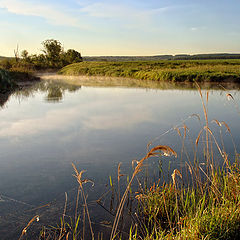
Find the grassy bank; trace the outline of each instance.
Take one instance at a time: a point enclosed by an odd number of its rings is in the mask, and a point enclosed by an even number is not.
[[[202,81],[218,82],[221,81],[231,81],[240,82],[240,60],[181,60],[177,61],[173,61],[147,61],[125,62],[85,62],[72,64],[65,67],[60,70],[59,73],[65,75],[77,75],[100,76],[123,77],[146,80],[163,81]]]
[[[141,219],[142,225],[135,229],[144,240],[153,239],[194,239],[198,240],[203,239],[225,239],[239,239],[240,235],[240,199],[239,195],[240,185],[240,178],[239,165],[229,165],[224,169],[218,171],[214,170],[210,175],[208,173],[209,181],[196,182],[196,186],[187,188],[176,184],[175,178],[181,179],[181,173],[176,177],[176,172],[172,174],[173,179],[172,183],[166,184],[162,186],[153,186],[144,193],[137,196],[140,208],[139,219]],[[134,237],[134,231],[129,239],[139,239]]]

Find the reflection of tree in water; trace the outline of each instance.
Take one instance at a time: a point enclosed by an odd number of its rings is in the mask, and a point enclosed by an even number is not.
[[[57,102],[61,100],[62,100],[63,96],[63,92],[61,88],[60,87],[56,87],[54,88],[49,88],[47,92],[47,95],[45,99],[50,102],[55,102],[55,101]]]
[[[45,92],[47,92],[47,96],[46,96],[45,100],[49,102],[57,102],[62,100],[64,95],[66,91],[70,92],[74,92],[80,89],[81,87],[82,86],[78,86],[65,83],[60,83],[58,82],[57,84],[53,82],[44,82],[44,86],[42,86],[41,90]]]
[[[72,85],[67,83],[52,81],[41,81],[31,86],[25,87],[21,90],[17,90],[14,92],[3,94],[0,95],[0,107],[3,107],[8,100],[11,95],[17,97],[19,101],[20,101],[27,98],[32,97],[38,92],[42,92],[47,94],[46,95],[45,100],[49,102],[58,102],[62,100],[65,93],[66,92],[74,92],[82,88],[81,87],[81,86]]]

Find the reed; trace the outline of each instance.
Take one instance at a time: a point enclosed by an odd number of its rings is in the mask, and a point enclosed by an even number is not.
[[[159,154],[172,155],[177,156],[176,152],[171,148],[168,146],[164,146],[160,145],[153,148],[147,153],[145,157],[144,157],[139,161],[137,161],[137,164],[132,175],[131,179],[128,184],[126,189],[122,197],[119,205],[117,211],[114,221],[111,234],[110,239],[114,239],[115,238],[119,222],[122,212],[123,208],[127,198],[128,193],[130,189],[132,183],[137,174],[142,171],[143,163],[148,159],[154,156],[158,156]]]
[[[88,182],[93,182],[87,179],[82,179],[82,176],[85,171],[86,170],[78,171],[76,167],[72,162],[72,166],[74,170],[73,176],[77,179],[78,185],[76,200],[75,207],[75,213],[73,218],[66,215],[67,207],[67,193],[65,193],[65,201],[64,208],[62,216],[60,220],[60,225],[54,226],[47,227],[49,228],[44,227],[40,233],[39,238],[41,240],[66,240],[70,239],[73,240],[82,239],[84,240],[88,234],[85,230],[85,223],[86,217],[88,221],[91,237],[91,239],[95,239],[94,236],[94,232],[92,227],[92,223],[89,212],[88,208],[87,199],[84,189],[83,185]],[[80,198],[80,194],[82,198],[82,203],[83,207],[82,216],[79,212]],[[31,225],[28,223],[27,228]]]

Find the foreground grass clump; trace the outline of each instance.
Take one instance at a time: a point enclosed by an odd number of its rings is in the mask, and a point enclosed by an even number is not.
[[[147,61],[125,62],[85,62],[72,64],[65,67],[60,70],[59,73],[65,75],[89,75],[119,77],[125,77],[145,80],[166,81],[211,81],[215,82],[224,81],[240,81],[240,60],[174,60],[172,61]]]
[[[140,206],[140,216],[143,222],[143,239],[230,239],[239,239],[240,235],[240,177],[239,166],[235,164],[227,167],[227,171],[218,172],[214,172],[214,177],[210,182],[206,182],[196,188],[178,188],[172,183],[161,186],[152,186],[145,194],[141,194],[137,196]]]

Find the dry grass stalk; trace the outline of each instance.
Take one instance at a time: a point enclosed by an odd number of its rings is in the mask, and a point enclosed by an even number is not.
[[[94,239],[94,235],[91,222],[90,215],[88,209],[86,198],[84,191],[83,186],[84,183],[91,182],[90,180],[86,179],[82,179],[82,174],[86,171],[84,170],[83,170],[79,172],[78,171],[75,165],[72,163],[73,168],[75,172],[75,175],[73,175],[77,180],[79,184],[80,189],[83,197],[84,202],[84,206],[86,211],[89,223],[90,231],[91,231],[92,239]]]
[[[199,114],[192,114],[191,117],[197,117],[198,120],[201,124],[201,120]]]
[[[232,100],[234,100],[233,96],[229,93],[227,93],[226,96],[229,101]]]
[[[176,178],[178,175],[182,180],[182,174],[178,171],[180,170],[176,169],[172,172],[174,173],[170,176],[172,176],[173,184],[175,190],[175,194],[176,204],[177,210],[178,222],[180,222],[179,210],[178,203],[177,189]],[[180,226],[178,226],[179,228],[180,231]]]
[[[198,137],[197,137],[195,142],[196,146],[198,146],[199,140],[202,133],[203,129],[201,129],[198,135]]]
[[[182,174],[178,171],[180,170],[176,169],[172,172],[174,173],[171,175],[173,182],[174,187],[176,188],[176,176],[179,176],[182,180]]]
[[[223,124],[226,128],[228,132],[230,135],[232,142],[233,145],[234,147],[236,157],[238,153],[237,152],[236,144],[235,143],[231,132],[230,128],[226,122],[224,121],[222,121],[221,124]]]
[[[137,162],[137,166],[135,168],[131,178],[123,195],[119,205],[117,211],[114,221],[110,238],[111,240],[115,238],[119,222],[122,212],[127,196],[128,193],[132,183],[135,177],[142,169],[144,161],[151,157],[156,156],[157,156],[160,154],[162,154],[166,156],[170,156],[172,155],[176,157],[177,157],[177,153],[171,148],[168,146],[162,145],[158,145],[150,150],[146,155],[146,156],[141,159],[140,161],[135,161]]]
[[[118,165],[118,200],[120,203],[120,178],[125,175],[121,173],[121,163],[122,165],[121,161]]]
[[[211,130],[207,127],[205,127],[207,130],[212,136],[217,147],[219,151],[219,152],[224,159],[224,155],[220,147],[219,146],[219,145],[214,135]]]
[[[23,236],[27,233],[27,230],[30,226],[35,220],[38,221],[39,221],[39,215],[34,216],[28,223],[27,226],[23,229],[20,237],[19,240],[21,240]]]
[[[178,127],[175,128],[178,133],[179,136],[181,137],[182,136],[180,131]]]
[[[214,183],[213,181],[208,175],[202,168],[200,165],[204,165],[205,164],[201,164],[200,163],[199,168],[204,174],[209,181],[210,183],[211,181],[211,183],[214,188],[212,188],[215,194],[215,196],[218,196],[217,192],[216,194],[217,191],[220,195],[221,197],[222,195],[222,194]]]
[[[204,102],[202,92],[200,87],[198,83],[196,81],[195,83],[199,92],[203,108],[205,119],[206,124],[206,128],[208,128],[208,114],[207,107],[208,99],[208,95],[209,95],[207,91],[207,100],[206,105]],[[208,131],[206,131],[206,145],[207,151],[206,156],[207,164],[209,167],[209,138]]]
[[[67,198],[67,194],[65,191],[65,201],[63,214],[61,224],[61,228],[60,232],[59,239],[61,239],[62,233],[65,232],[65,225],[64,224],[66,212],[67,206],[67,202],[68,196]]]
[[[217,119],[213,119],[212,122],[215,122],[220,128],[222,126],[221,121],[220,123]]]

